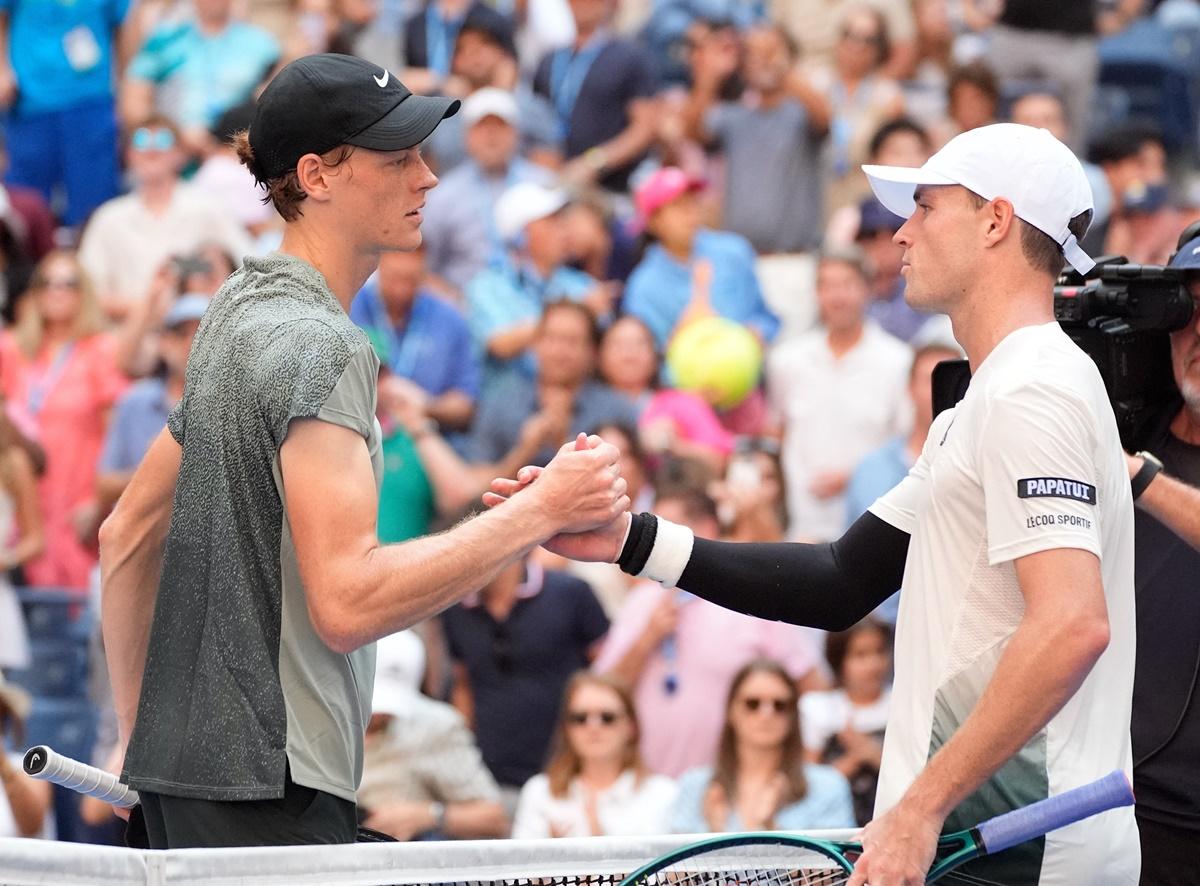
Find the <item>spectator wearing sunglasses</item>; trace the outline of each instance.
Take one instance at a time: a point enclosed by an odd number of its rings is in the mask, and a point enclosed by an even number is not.
[[[177,127],[167,118],[155,114],[127,133],[124,153],[134,186],[130,193],[106,202],[96,211],[84,231],[80,246],[80,259],[94,283],[103,311],[113,319],[125,317],[135,303],[148,297],[156,272],[170,256],[194,253],[205,243],[214,242],[240,262],[252,247],[245,229],[236,221],[234,213],[180,178],[185,159]]]
[[[443,613],[442,620],[456,679],[451,699],[474,729],[483,759],[499,784],[507,812],[513,812],[520,788],[543,767],[557,720],[563,691],[573,673],[588,666],[608,628],[608,619],[588,584],[559,571],[545,570],[533,560],[522,559],[513,563],[480,591]]]
[[[851,794],[846,778],[830,766],[804,763],[796,687],[779,662],[760,658],[745,665],[735,676],[727,697],[725,720],[714,766],[695,768],[680,777],[678,798],[672,812],[671,827],[677,833],[780,830],[853,827],[855,823]]]
[[[668,814],[677,793],[673,779],[647,771],[638,751],[639,728],[631,694],[625,683],[581,670],[572,677],[564,693],[553,752],[545,771],[532,777],[521,791],[512,836],[518,838],[570,837],[612,835],[649,835],[665,833]]]

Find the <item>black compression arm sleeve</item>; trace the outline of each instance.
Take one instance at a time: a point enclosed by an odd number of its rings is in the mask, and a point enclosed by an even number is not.
[[[854,624],[900,588],[910,536],[868,512],[858,519],[837,542],[826,544],[756,543],[717,542],[696,538],[690,558],[677,586],[723,607],[758,617],[831,630],[843,630]]]

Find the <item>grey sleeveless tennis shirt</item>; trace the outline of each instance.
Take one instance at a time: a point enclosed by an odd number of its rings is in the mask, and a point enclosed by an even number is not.
[[[219,291],[200,326],[189,358],[184,398],[168,420],[171,432],[183,449],[135,729],[128,749],[124,773],[131,787],[162,794],[216,800],[250,800],[282,797],[286,765],[294,782],[353,801],[361,775],[363,734],[369,715],[374,672],[374,644],[347,655],[334,653],[319,639],[309,619],[286,514],[278,454],[292,420],[313,417],[356,430],[369,446],[377,486],[382,477],[381,436],[375,413],[378,361],[364,334],[350,321],[318,272],[300,259],[277,254],[251,259]]]

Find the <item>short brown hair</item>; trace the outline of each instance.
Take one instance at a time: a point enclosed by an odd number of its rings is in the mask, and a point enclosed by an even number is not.
[[[256,157],[250,143],[248,130],[242,130],[232,135],[231,142],[240,160],[266,191],[263,202],[271,202],[285,222],[292,222],[303,215],[301,205],[307,196],[300,184],[294,168],[281,176],[264,180],[258,174]],[[322,161],[327,167],[336,168],[346,161],[354,153],[354,146],[340,145],[320,155]]]
[[[1061,273],[1065,263],[1065,257],[1061,246],[1049,235],[1018,217],[1022,253],[1031,266],[1040,271],[1056,277]],[[1068,230],[1075,236],[1076,240],[1081,240],[1089,227],[1093,214],[1092,210],[1087,210],[1072,218],[1068,224]],[[990,201],[970,189],[965,189],[974,208],[979,210]]]
[[[837,684],[842,685],[842,671],[850,645],[855,635],[868,632],[877,632],[883,639],[885,645],[890,651],[893,643],[893,629],[887,624],[872,616],[868,616],[846,630],[827,634],[825,641],[827,659]]]

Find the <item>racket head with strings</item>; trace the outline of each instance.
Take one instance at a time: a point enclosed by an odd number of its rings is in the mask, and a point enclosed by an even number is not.
[[[714,837],[681,847],[641,867],[623,880],[621,886],[729,886],[734,883],[751,886],[840,886],[848,881],[853,871],[852,857],[861,852],[861,844],[824,841],[786,833],[743,833]]]

